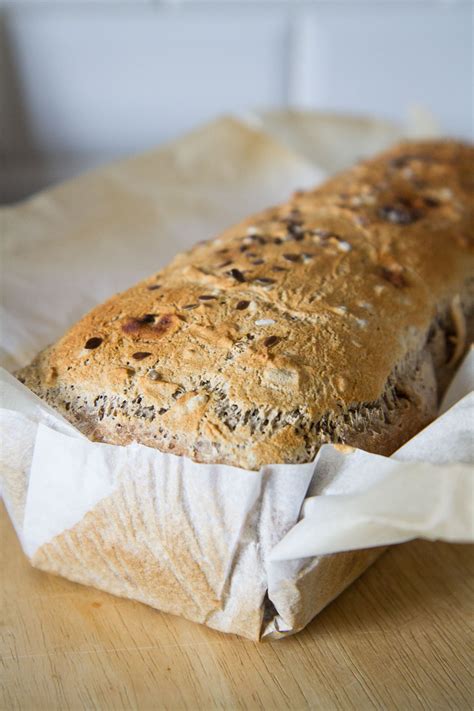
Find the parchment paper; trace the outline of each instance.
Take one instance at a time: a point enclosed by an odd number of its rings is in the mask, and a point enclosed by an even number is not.
[[[2,442],[0,462],[4,499],[23,547],[35,566],[255,640],[262,635],[277,637],[298,630],[376,557],[377,551],[356,555],[357,565],[349,571],[337,570],[345,556],[318,556],[331,551],[372,547],[422,535],[453,540],[472,539],[467,506],[472,484],[469,426],[473,399],[465,398],[390,460],[361,452],[345,453],[331,446],[323,447],[313,463],[302,465],[271,465],[256,472],[218,465],[202,465],[134,443],[126,447],[92,443],[2,369],[0,378]],[[331,141],[324,143],[324,170],[318,163],[313,140],[310,162],[248,123],[224,118],[166,148],[104,169],[45,192],[22,204],[1,210],[3,246],[2,363],[9,370],[26,362],[94,304],[163,265],[177,251],[211,235],[250,212],[282,200],[295,189],[313,185],[341,161],[337,137],[349,144],[351,132],[369,154],[402,132],[368,120],[363,126],[341,119],[335,123]],[[297,121],[286,120],[286,133],[302,146],[310,119],[306,115],[303,134]],[[433,441],[445,443],[429,458]],[[272,121],[269,115],[260,117],[260,127]],[[338,524],[329,525],[336,507]],[[322,119],[314,116],[313,133]],[[464,437],[456,437],[462,422]]]

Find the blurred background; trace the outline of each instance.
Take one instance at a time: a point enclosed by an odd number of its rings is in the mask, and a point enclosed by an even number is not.
[[[421,107],[433,117],[443,133],[468,138],[473,135],[473,3],[469,0],[346,0],[283,1],[241,0],[161,2],[157,0],[69,0],[17,2],[3,2],[0,14],[0,148],[2,160],[0,201],[16,201],[43,187],[108,161],[156,146],[222,113],[247,114],[254,109],[291,107],[374,115],[403,122]]]

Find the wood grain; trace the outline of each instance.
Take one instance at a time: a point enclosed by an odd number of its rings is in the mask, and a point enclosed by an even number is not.
[[[473,585],[474,559],[471,547],[419,541],[392,548],[359,580],[298,635],[279,642],[256,644],[211,630],[133,602],[102,593],[32,569],[22,553],[4,509],[1,513],[2,628],[0,709],[10,710],[121,709],[330,709],[472,709],[474,702],[471,668]]]

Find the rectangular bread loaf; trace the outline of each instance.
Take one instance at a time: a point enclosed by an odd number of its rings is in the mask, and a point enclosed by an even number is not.
[[[219,462],[256,470],[266,463],[311,461],[325,442],[345,443],[383,454],[391,453],[435,417],[438,400],[466,346],[474,308],[473,208],[474,204],[474,147],[454,141],[434,141],[403,144],[338,176],[314,190],[295,193],[287,204],[267,209],[213,239],[177,256],[168,267],[89,312],[55,344],[43,351],[16,376],[93,440],[119,444],[135,441],[202,462]]]

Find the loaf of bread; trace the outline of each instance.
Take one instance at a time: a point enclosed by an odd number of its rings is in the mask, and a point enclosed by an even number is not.
[[[391,453],[434,418],[439,398],[467,344],[474,311],[474,148],[455,141],[433,141],[403,144],[340,175],[314,190],[296,193],[287,204],[265,210],[185,254],[178,255],[168,267],[89,312],[56,343],[42,352],[16,376],[93,440],[124,445],[133,441],[207,463],[219,462],[256,470],[266,463],[311,461],[324,442],[344,443],[382,454]]]

